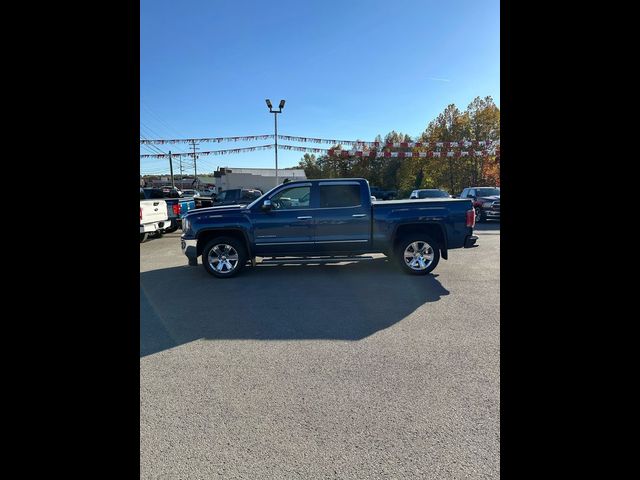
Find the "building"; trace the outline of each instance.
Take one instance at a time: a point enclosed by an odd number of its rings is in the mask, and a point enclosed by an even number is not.
[[[216,193],[225,190],[243,188],[258,189],[265,192],[276,186],[275,169],[263,168],[248,168],[220,167],[211,175],[198,175],[198,186],[194,186],[194,177],[174,175],[174,183],[179,189],[208,188],[213,188]],[[280,184],[287,180],[306,180],[304,169],[288,168],[278,170],[278,178]],[[150,175],[140,179],[147,187],[160,187],[171,184],[171,179],[169,175]]]
[[[276,186],[275,169],[265,168],[246,168],[220,167],[213,175],[217,192],[218,191],[241,188],[256,188],[264,192],[268,191]],[[304,169],[288,168],[283,169],[278,169],[278,179],[279,183],[283,183],[287,179],[290,181],[306,179]]]

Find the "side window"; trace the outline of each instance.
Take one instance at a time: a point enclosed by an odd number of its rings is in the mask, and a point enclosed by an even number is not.
[[[476,195],[476,191],[475,189],[471,189],[468,194],[467,197],[475,197]]]
[[[217,197],[218,200],[223,201],[225,200],[227,191],[222,191]]]
[[[460,195],[460,198],[467,198],[469,190],[470,189],[465,188]]]
[[[270,198],[273,210],[296,209],[309,208],[310,204],[310,196],[311,186],[299,186],[283,190],[282,190]]]
[[[320,184],[320,208],[351,207],[358,206],[361,204],[360,193],[360,185],[324,185]]]

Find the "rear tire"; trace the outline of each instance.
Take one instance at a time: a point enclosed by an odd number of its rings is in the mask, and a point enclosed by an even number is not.
[[[177,225],[175,226],[163,229],[163,232],[166,233],[172,233],[179,229]]]
[[[140,243],[142,243],[146,241],[148,237],[148,233],[146,232],[144,233],[140,233]]]
[[[202,252],[202,263],[206,271],[210,274],[218,278],[229,278],[238,274],[246,264],[248,257],[244,243],[235,238],[222,236],[213,239],[206,244]]]
[[[426,235],[420,234],[416,234],[409,237],[404,238],[399,241],[396,251],[396,258],[398,263],[405,272],[414,275],[424,275],[428,274],[435,269],[439,262],[440,258],[440,248],[437,242]]]

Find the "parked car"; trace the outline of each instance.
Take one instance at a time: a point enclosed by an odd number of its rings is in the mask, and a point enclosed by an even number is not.
[[[159,234],[166,233],[172,233],[182,226],[182,219],[190,210],[195,209],[195,202],[193,197],[181,197],[167,196],[167,193],[163,189],[153,188],[141,188],[141,196],[143,195],[148,199],[162,199],[166,201],[169,220],[164,228],[163,228],[158,231]],[[173,195],[173,192],[169,192],[169,195]]]
[[[186,189],[182,191],[183,196],[188,197],[196,197],[200,196],[200,192],[196,190],[190,189]]]
[[[453,198],[449,193],[443,190],[439,189],[419,189],[417,190],[413,190],[410,195],[409,199],[439,198]]]
[[[215,190],[212,188],[203,188],[205,189],[201,189],[200,192],[201,196],[205,196],[209,197],[217,195],[216,194]]]
[[[246,204],[250,203],[261,196],[262,192],[256,189],[246,189],[231,189],[220,192],[213,200],[213,205],[216,206],[229,205],[242,204],[242,203]]]
[[[476,213],[477,222],[483,222],[489,219],[500,219],[500,187],[470,187],[464,189],[459,198],[472,199]]]
[[[150,233],[154,233],[162,229],[168,221],[168,216],[167,205],[165,201],[161,199],[147,199],[141,189],[140,198],[140,243],[144,242]]]
[[[398,200],[387,202],[372,202],[368,182],[364,179],[343,179],[317,180],[291,181],[276,187],[249,204],[201,209],[190,212],[184,219],[181,247],[191,266],[197,265],[199,256],[207,272],[219,278],[232,277],[257,256],[270,258],[262,263],[323,263],[371,260],[363,254],[383,253],[398,263],[407,273],[421,275],[431,272],[437,265],[441,257],[447,260],[449,250],[474,246],[478,237],[473,235],[475,213],[471,200],[442,198],[438,200]]]
[[[372,196],[376,197],[377,200],[391,200],[397,198],[397,190],[384,190],[377,187],[370,187],[371,195]]]
[[[169,185],[170,186],[165,186],[161,187],[161,189],[166,198],[179,198],[183,196],[183,192],[178,188],[177,187],[173,187]]]

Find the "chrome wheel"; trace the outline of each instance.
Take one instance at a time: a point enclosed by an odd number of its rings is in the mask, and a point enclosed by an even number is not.
[[[228,244],[217,244],[209,251],[208,258],[208,263],[213,271],[224,274],[233,272],[238,265],[239,259],[238,253],[234,247]]]
[[[433,263],[435,256],[433,248],[426,242],[422,241],[416,241],[409,244],[405,249],[403,258],[407,266],[413,270],[418,271],[425,270]]]

